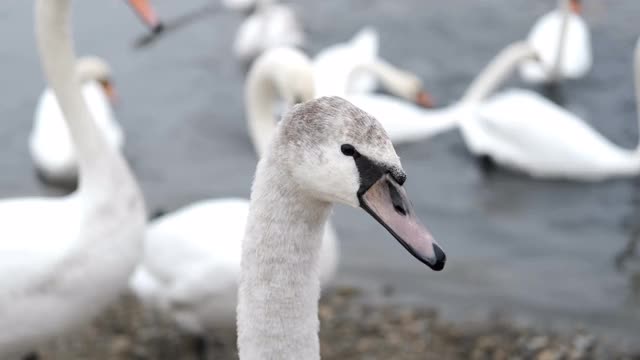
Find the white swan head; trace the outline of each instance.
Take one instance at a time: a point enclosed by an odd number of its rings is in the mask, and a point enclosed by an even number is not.
[[[325,202],[336,202],[364,209],[386,228],[414,256],[435,270],[440,270],[444,267],[446,256],[426,228],[421,225],[415,215],[403,186],[406,176],[399,159],[386,132],[377,120],[342,98],[336,97],[324,97],[294,107],[284,118],[272,145],[269,157],[281,163],[294,183],[311,197]]]
[[[76,73],[80,82],[85,83],[94,81],[98,83],[102,86],[103,90],[110,100],[114,101],[116,97],[115,89],[113,85],[111,68],[106,61],[98,57],[92,56],[84,56],[86,57],[79,58],[76,63]]]

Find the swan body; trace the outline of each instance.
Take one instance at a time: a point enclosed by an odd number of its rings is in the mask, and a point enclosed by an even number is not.
[[[406,178],[398,157],[382,126],[371,116],[339,97],[323,97],[294,107],[282,120],[269,145],[258,164],[253,185],[245,234],[242,245],[241,268],[237,314],[239,356],[241,360],[274,359],[320,359],[319,340],[318,300],[320,292],[318,271],[323,232],[333,203],[340,203],[354,207],[362,207],[391,232],[394,237],[419,260],[435,270],[441,270],[445,264],[445,255],[425,228],[419,225],[402,184]]]
[[[588,27],[580,15],[574,11],[567,9],[559,8],[541,17],[534,25],[528,36],[528,43],[539,53],[539,61],[525,61],[519,68],[521,77],[528,83],[544,83],[559,79],[575,79],[583,77],[588,73],[592,65],[592,54],[590,32]]]
[[[237,291],[240,271],[241,246],[249,208],[249,200],[240,198],[208,199],[194,203],[153,221],[147,228],[143,264],[137,270],[131,280],[130,285],[135,294],[145,303],[174,319],[180,328],[192,334],[201,335],[213,329],[235,329],[235,309],[237,305]],[[327,225],[321,251],[320,272],[321,283],[325,284],[333,277],[337,263],[336,239],[333,229]]]
[[[531,91],[521,90],[509,90],[490,99],[477,108],[468,110],[464,120],[460,124],[461,131],[469,149],[473,154],[489,156],[498,164],[541,178],[557,178],[584,181],[597,181],[613,177],[636,175],[640,173],[640,146],[632,150],[621,148],[605,138],[581,119]],[[636,105],[640,105],[640,38],[634,51],[634,70],[636,93]],[[480,98],[468,97],[475,101]],[[638,128],[640,132],[640,115]]]
[[[234,42],[233,49],[235,56],[244,63],[249,63],[267,49],[284,46],[299,47],[303,45],[305,41],[305,35],[299,20],[294,11],[289,5],[276,3],[274,0],[256,0],[256,11],[245,19],[238,29]]]
[[[352,37],[348,42],[335,44],[320,51],[313,59],[313,66],[316,96],[344,96],[348,93],[372,92],[377,84],[375,76],[366,71],[355,72],[357,68],[362,64],[372,63],[378,60],[379,35],[373,28],[365,27]]]
[[[29,141],[30,152],[35,165],[39,172],[47,181],[66,183],[75,181],[77,177],[77,159],[74,146],[69,133],[65,120],[54,93],[48,87],[41,95],[36,108],[33,127]],[[107,67],[93,58],[81,58],[78,63],[78,76],[83,80],[82,89],[82,95],[97,126],[110,146],[118,150],[122,149],[124,142],[124,134],[112,111],[109,97],[100,81],[107,81],[109,70],[102,70],[92,74],[82,69],[90,69],[87,65],[95,62],[98,69]]]
[[[495,162],[507,167],[524,172],[534,177],[543,178],[559,178],[589,181],[596,181],[615,176],[630,176],[640,173],[640,152],[621,148],[604,137],[577,116],[535,93],[527,90],[512,89],[495,96],[482,105],[476,113],[477,119],[469,122],[463,132],[472,132],[471,151],[475,154],[489,155]]]
[[[248,200],[236,198],[202,200],[151,222],[146,232],[144,258],[130,281],[130,288],[145,304],[172,318],[182,329],[195,335],[204,335],[208,329],[231,328],[235,327],[235,311],[237,304],[237,292],[241,265],[240,261],[241,247],[249,206]],[[313,83],[310,60],[298,50],[284,48],[270,49],[257,59],[248,75],[246,97],[248,123],[257,152],[260,156],[275,131],[277,121],[272,115],[276,100],[282,97],[289,105],[297,100],[304,101],[313,99]],[[333,228],[327,224],[322,242],[320,265],[320,277],[324,285],[332,278],[336,270],[338,257],[337,240]]]
[[[45,75],[59,102],[73,142],[77,150],[79,169],[79,185],[77,190],[69,196],[58,198],[25,198],[0,201],[0,212],[3,222],[0,232],[0,325],[0,357],[5,358],[23,355],[41,343],[89,321],[126,289],[127,280],[141,255],[145,216],[145,207],[141,192],[122,155],[110,146],[96,125],[84,100],[74,67],[75,61],[69,26],[69,0],[37,0],[36,5],[36,32],[39,50]]]

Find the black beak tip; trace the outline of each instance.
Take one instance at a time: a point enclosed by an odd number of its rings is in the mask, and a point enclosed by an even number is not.
[[[163,32],[165,28],[164,24],[161,21],[152,28],[152,33],[155,35],[157,35]]]
[[[436,244],[433,245],[434,248],[435,260],[434,262],[429,264],[432,270],[436,271],[440,271],[443,270],[446,262],[446,255],[442,249]]]

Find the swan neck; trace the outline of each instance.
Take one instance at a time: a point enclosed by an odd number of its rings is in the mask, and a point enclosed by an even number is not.
[[[505,82],[507,77],[511,74],[519,63],[536,55],[535,51],[531,46],[524,42],[517,42],[508,46],[495,56],[479,75],[471,83],[462,99],[463,102],[481,101],[489,96],[501,85]]]
[[[348,75],[347,87],[351,84],[356,76],[361,73],[366,73],[372,75],[381,82],[384,88],[394,95],[402,97],[410,101],[415,101],[415,88],[408,88],[406,84],[414,84],[417,78],[411,74],[400,69],[380,59],[375,59],[375,60],[359,64],[352,69]],[[344,90],[346,94],[349,90],[348,88]]]
[[[250,136],[255,149],[259,157],[264,153],[277,127],[277,121],[274,117],[276,101],[280,98],[275,80],[275,68],[268,63],[262,63],[258,62],[255,67],[251,70],[248,76],[245,98],[248,126]]]
[[[570,5],[570,0],[565,0],[560,2],[558,11],[559,9],[561,16],[561,23],[559,31],[559,40],[557,44],[556,54],[555,61],[551,69],[550,73],[550,77],[552,81],[557,81],[559,80],[562,64],[565,50],[567,34],[568,30],[568,25],[571,14]]]
[[[36,35],[38,48],[45,77],[59,104],[70,132],[71,138],[75,146],[78,160],[80,176],[80,185],[88,181],[103,163],[100,158],[109,153],[107,144],[99,132],[90,113],[81,91],[81,85],[76,72],[76,58],[71,37],[70,18],[70,0],[37,0],[35,11]]]
[[[245,236],[242,247],[242,255],[238,302],[238,343],[240,359],[245,360],[272,359],[319,359],[319,337],[318,302],[320,293],[319,278],[319,262],[321,245],[324,228],[332,205],[313,198],[301,192],[286,173],[278,168],[277,162],[268,159],[268,154],[259,163],[252,192],[250,209]]]

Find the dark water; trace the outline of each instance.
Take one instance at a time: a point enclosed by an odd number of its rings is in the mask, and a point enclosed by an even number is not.
[[[341,239],[342,261],[338,281],[377,289],[394,288],[397,299],[438,307],[451,317],[465,319],[481,317],[492,311],[503,311],[543,326],[586,327],[604,331],[611,339],[629,342],[640,335],[640,302],[633,288],[633,271],[616,271],[613,256],[624,247],[634,227],[640,225],[640,209],[637,179],[611,181],[595,184],[534,181],[520,175],[501,172],[485,175],[468,155],[459,134],[452,132],[436,139],[397,148],[409,177],[407,187],[417,210],[447,251],[449,261],[443,273],[433,273],[412,259],[365,213],[339,206],[335,222]],[[171,210],[204,197],[247,196],[256,160],[246,134],[242,96],[242,71],[231,56],[232,35],[241,17],[223,12],[169,35],[146,50],[133,50],[132,41],[145,31],[122,1],[76,1],[75,35],[79,54],[100,54],[113,65],[121,102],[116,112],[127,133],[127,154],[143,187],[150,208]],[[381,34],[381,54],[391,62],[419,73],[439,103],[446,104],[458,98],[472,78],[498,50],[508,43],[523,38],[535,18],[554,6],[556,0],[408,1],[323,0],[295,2],[310,33],[311,51],[347,38],[366,23],[376,26]],[[563,85],[567,106],[620,146],[634,147],[638,140],[631,67],[632,52],[639,29],[640,2],[629,0],[611,1],[585,1],[585,15],[592,29],[595,66],[588,78]],[[0,3],[0,113],[3,117],[0,129],[0,197],[53,193],[35,180],[26,145],[35,103],[43,85],[32,33],[32,4],[28,0],[5,0]],[[155,0],[159,13],[169,18],[207,4],[207,0],[181,1]]]

